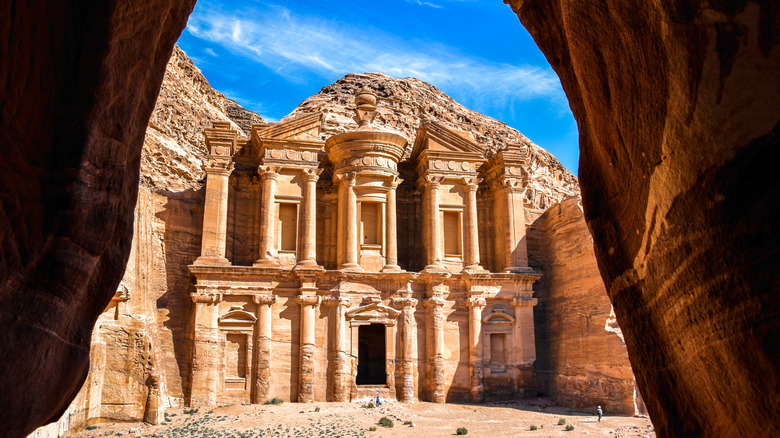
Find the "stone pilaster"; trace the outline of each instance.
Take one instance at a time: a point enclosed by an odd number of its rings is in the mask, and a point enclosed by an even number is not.
[[[530,297],[530,291],[521,297],[514,298],[512,302],[515,318],[513,330],[515,339],[514,358],[514,379],[516,383],[518,392],[527,395],[536,395],[536,387],[535,372],[533,366],[536,358],[534,324],[533,319],[533,308],[537,303],[537,299]]]
[[[444,316],[443,307],[446,301],[442,298],[437,297],[433,297],[426,300],[425,303],[429,310],[431,323],[430,328],[433,333],[430,359],[431,363],[431,370],[430,381],[431,401],[435,403],[444,403],[446,400],[446,391],[444,369]]]
[[[259,166],[258,173],[261,175],[263,187],[262,191],[261,210],[260,240],[259,259],[255,263],[256,266],[260,266],[275,267],[279,265],[277,258],[277,253],[275,245],[276,241],[275,233],[276,229],[274,221],[275,201],[275,187],[278,176],[279,167],[271,166]]]
[[[478,185],[482,180],[479,178],[464,178],[463,183],[464,191],[466,192],[465,219],[465,251],[464,270],[471,271],[485,271],[480,265],[480,257],[477,208],[477,195]]]
[[[344,236],[340,236],[344,239],[345,257],[344,264],[340,265],[340,269],[355,270],[363,270],[358,263],[358,257],[359,251],[358,246],[357,199],[355,191],[356,177],[356,173],[352,173],[343,175],[342,184],[344,184],[345,208],[345,225],[343,228],[344,232]]]
[[[416,342],[417,330],[416,326],[415,313],[418,300],[413,298],[406,298],[402,299],[394,299],[393,304],[397,307],[401,307],[402,311],[401,334],[401,339],[402,383],[400,401],[405,402],[415,402],[417,399],[416,395],[415,372],[417,368],[418,352],[417,353]]]
[[[272,306],[276,301],[276,296],[269,293],[268,294],[256,295],[252,297],[257,306],[257,316],[258,320],[257,337],[254,348],[255,355],[256,373],[253,403],[260,403],[269,397],[270,382],[271,374],[271,360],[272,354],[271,350],[272,328]]]
[[[503,195],[505,200],[506,209],[505,230],[505,241],[506,263],[505,272],[515,273],[526,272],[530,271],[527,254],[524,202],[524,190],[522,186],[522,181],[518,179],[504,178],[501,182]]]
[[[422,178],[427,202],[425,209],[426,224],[424,232],[427,243],[427,263],[426,270],[442,270],[443,255],[441,237],[441,230],[442,226],[440,217],[439,206],[439,189],[442,177],[427,175]]]
[[[230,265],[229,261],[225,258],[226,248],[229,178],[234,166],[229,156],[211,156],[205,165],[206,181],[206,190],[204,208],[201,255],[193,264],[211,264]]]
[[[347,307],[350,305],[350,299],[343,297],[329,297],[324,301],[333,307],[334,325],[334,354],[333,401],[338,402],[345,402],[349,401],[350,390],[351,366],[351,359],[346,350],[346,321],[345,316]]]
[[[222,294],[207,290],[205,293],[193,293],[191,297],[195,306],[193,342],[192,383],[191,389],[190,406],[215,406],[218,386],[218,371],[221,364],[221,356],[219,350],[219,330],[218,326],[219,304],[222,298]]]
[[[322,169],[304,169],[303,176],[304,183],[303,206],[303,224],[300,261],[299,265],[310,267],[317,267],[316,252],[316,184]]]
[[[469,355],[470,377],[470,401],[476,403],[480,403],[484,401],[484,372],[482,334],[482,312],[486,304],[485,299],[480,297],[471,297],[465,302],[469,309]]]
[[[315,295],[298,295],[297,300],[301,307],[301,321],[300,340],[299,383],[298,402],[309,403],[314,401],[314,368],[315,338],[315,312],[316,306],[320,304],[320,297]]]
[[[397,272],[401,271],[398,261],[397,250],[398,252],[397,227],[397,205],[396,192],[398,185],[403,181],[395,176],[392,181],[388,184],[389,188],[387,192],[386,205],[386,242],[387,246],[386,251],[386,260],[385,265],[382,270],[384,272]]]

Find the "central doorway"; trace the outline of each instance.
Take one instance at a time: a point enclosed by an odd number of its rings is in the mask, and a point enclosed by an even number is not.
[[[385,332],[385,325],[373,323],[358,327],[358,363],[356,381],[356,385],[382,385],[387,383],[387,377],[385,365],[386,357]]]

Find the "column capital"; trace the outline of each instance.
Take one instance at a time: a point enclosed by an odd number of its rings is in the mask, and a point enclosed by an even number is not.
[[[260,295],[255,295],[253,296],[253,300],[256,304],[261,305],[271,305],[275,303],[276,301],[276,296],[271,294],[262,294]]]
[[[471,191],[476,191],[478,188],[478,184],[482,182],[483,180],[482,178],[472,177],[465,177],[460,180],[462,185],[468,190]]]
[[[229,175],[234,169],[234,163],[230,159],[226,159],[222,157],[216,157],[210,156],[207,160],[204,166],[204,172],[208,175],[214,174],[219,175]]]
[[[501,190],[505,190],[509,192],[515,192],[520,193],[524,192],[526,187],[526,183],[523,178],[519,177],[509,176],[501,176],[494,181],[495,188]]]
[[[321,300],[321,296],[301,295],[296,296],[296,301],[302,306],[316,306],[320,304]]]
[[[433,188],[438,188],[440,184],[444,179],[444,177],[430,174],[426,174],[421,177],[423,178],[418,179],[418,184],[426,188],[428,187]]]
[[[418,300],[414,298],[395,298],[392,300],[392,304],[394,307],[405,308],[415,308],[418,304]]]
[[[385,186],[391,189],[396,189],[404,180],[396,176],[392,176],[389,180],[385,182]]]
[[[471,297],[466,300],[466,306],[470,308],[484,308],[486,305],[486,301],[484,298],[480,297]]]
[[[538,298],[533,298],[520,297],[518,298],[514,298],[510,304],[514,307],[532,307],[538,305]]]
[[[348,307],[351,303],[351,299],[347,297],[333,296],[328,296],[322,298],[322,303],[327,306],[339,306]]]
[[[446,300],[442,298],[436,297],[432,297],[425,300],[424,301],[424,305],[429,308],[439,307],[439,308],[443,307],[446,302]]]
[[[318,181],[319,177],[323,170],[324,169],[318,168],[304,168],[302,170],[303,174],[303,178],[305,182],[314,182]]]
[[[342,173],[334,174],[333,179],[337,181],[343,182],[347,182],[350,185],[354,185],[356,181],[357,173],[355,172],[340,172]]]
[[[191,296],[193,303],[198,303],[215,304],[221,302],[223,295],[220,293],[210,293],[192,293]]]
[[[281,169],[279,166],[260,165],[258,168],[258,173],[264,181],[266,179],[271,179],[275,180],[278,178],[278,174]]]

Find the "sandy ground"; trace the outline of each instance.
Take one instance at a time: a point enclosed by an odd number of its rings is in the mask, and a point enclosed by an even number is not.
[[[537,402],[490,403],[485,405],[435,404],[422,402],[413,404],[385,403],[375,408],[363,408],[360,403],[323,403],[305,404],[287,403],[280,405],[233,405],[207,409],[201,408],[195,413],[184,413],[185,408],[173,408],[166,411],[167,422],[154,426],[139,423],[103,423],[91,430],[86,430],[72,435],[79,437],[103,437],[107,436],[248,438],[253,437],[433,437],[456,436],[456,428],[463,427],[468,428],[468,436],[487,437],[569,437],[654,438],[655,434],[649,419],[645,417],[606,416],[598,423],[596,415],[548,405],[541,400]],[[377,424],[382,417],[389,417],[394,423],[394,427],[387,428]],[[575,427],[570,431],[565,431],[566,424]],[[558,425],[560,419],[566,420],[564,425]],[[537,426],[537,430],[530,430],[532,424]]]

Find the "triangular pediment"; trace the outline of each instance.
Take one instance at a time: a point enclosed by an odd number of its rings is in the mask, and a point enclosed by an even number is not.
[[[418,128],[414,146],[411,155],[411,160],[415,162],[423,151],[437,152],[449,154],[468,155],[479,157],[483,157],[483,150],[470,137],[469,133],[449,127],[437,122],[426,122]]]
[[[319,136],[319,132],[321,124],[321,113],[316,112],[301,115],[285,121],[272,124],[260,125],[253,125],[252,132],[252,136],[260,140],[264,139],[285,140],[317,140]]]
[[[400,311],[390,307],[377,303],[374,303],[362,306],[351,309],[346,312],[346,317],[353,319],[364,319],[368,320],[373,319],[395,319],[400,315]]]

